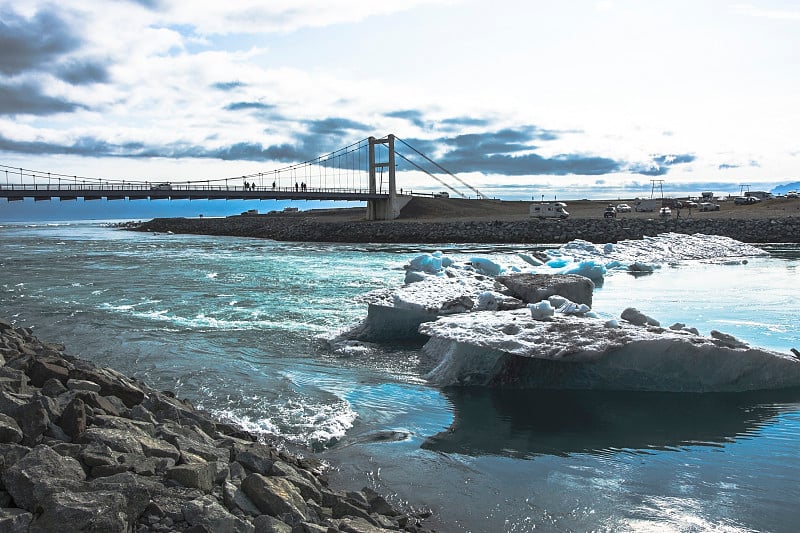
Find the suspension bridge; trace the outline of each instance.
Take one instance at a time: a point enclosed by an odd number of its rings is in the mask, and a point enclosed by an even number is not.
[[[397,170],[400,163],[403,167],[401,172],[420,172],[439,184],[447,194],[465,198],[485,198],[479,191],[423,153],[393,134],[380,138],[370,137],[316,158],[274,170],[232,177],[208,179],[193,179],[175,182],[81,177],[0,165],[0,197],[15,202],[31,197],[34,201],[61,200],[97,200],[180,199],[298,200],[333,200],[367,202],[367,219],[384,220],[397,218],[402,207],[415,195],[438,195],[442,193],[415,193],[408,187],[397,187]]]

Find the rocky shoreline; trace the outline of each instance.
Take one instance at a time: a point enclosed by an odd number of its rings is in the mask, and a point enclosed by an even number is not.
[[[535,244],[564,243],[577,239],[598,243],[614,242],[671,232],[689,234],[720,235],[751,243],[794,243],[800,241],[800,217],[793,216],[778,218],[674,218],[670,219],[640,218],[541,220],[537,219],[515,220],[450,221],[444,220],[353,221],[327,220],[323,217],[278,214],[257,216],[236,216],[219,219],[160,218],[141,223],[130,224],[125,228],[148,232],[192,234],[263,238],[281,241],[376,243],[526,243]]]
[[[409,531],[425,531],[419,521],[426,516],[404,514],[393,508],[383,497],[368,488],[353,492],[335,491],[328,486],[321,463],[294,455],[274,443],[217,420],[167,391],[156,391],[115,371],[66,354],[62,345],[41,342],[28,328],[18,328],[0,318],[0,531],[31,532],[65,530],[107,532],[264,532],[295,533]]]

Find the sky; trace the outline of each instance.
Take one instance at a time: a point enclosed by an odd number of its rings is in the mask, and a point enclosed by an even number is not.
[[[744,183],[760,191],[800,180],[800,2],[772,0],[759,2],[606,0],[602,1],[409,0],[394,2],[343,0],[230,0],[224,1],[133,0],[79,1],[0,0],[0,166],[99,178],[180,182],[265,172],[313,158],[371,136],[395,134],[489,196],[507,199],[631,197],[650,194],[654,185],[666,192],[696,194],[707,189],[719,194],[740,192]],[[442,187],[424,173],[400,173],[398,188],[435,191]],[[0,171],[0,188],[10,179]]]

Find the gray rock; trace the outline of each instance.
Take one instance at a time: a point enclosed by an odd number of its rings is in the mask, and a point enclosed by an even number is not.
[[[275,462],[273,455],[273,449],[263,445],[258,444],[254,444],[235,454],[235,461],[239,463],[252,472],[267,475],[269,474]]]
[[[351,517],[362,518],[375,526],[379,525],[377,523],[366,510],[346,500],[337,500],[332,507],[332,512],[333,518],[341,518],[349,516]]]
[[[293,528],[293,532],[306,533],[328,533],[330,529],[326,526],[321,525],[311,522],[302,522]]]
[[[207,493],[212,490],[216,473],[216,465],[211,462],[180,465],[167,469],[166,474],[167,479],[171,479],[179,483],[184,487],[195,488]]]
[[[50,422],[43,436],[43,441],[48,440],[52,441],[52,440],[61,442],[68,443],[72,441],[72,437],[66,434],[61,427],[52,422]],[[53,445],[51,442],[51,446]]]
[[[51,378],[46,381],[43,385],[41,389],[42,394],[55,398],[68,390],[63,383],[55,378]]]
[[[207,444],[181,436],[175,436],[170,442],[183,454],[187,453],[201,458],[205,461],[223,461],[227,464],[230,458],[230,450],[217,448],[212,444]]]
[[[42,438],[50,423],[50,419],[47,412],[41,404],[37,402],[31,402],[23,405],[16,409],[13,413],[15,419],[24,433],[22,443],[25,445],[32,446],[41,442]]]
[[[68,379],[66,382],[67,389],[72,390],[76,390],[94,392],[100,392],[100,385],[94,382],[86,380],[76,379]]]
[[[124,496],[126,504],[126,513],[130,520],[136,520],[144,511],[151,501],[152,495],[164,490],[163,485],[159,482],[129,472],[115,475],[96,480],[92,483],[92,487],[101,490],[109,490]]]
[[[8,469],[30,452],[30,448],[22,445],[10,443],[0,443],[0,471],[4,468]]]
[[[145,435],[137,436],[137,439],[141,446],[144,455],[148,457],[165,458],[171,459],[177,463],[181,456],[181,452],[174,446],[168,442]]]
[[[385,499],[385,498],[369,487],[365,487],[361,490],[369,504],[369,512],[387,516],[396,516],[399,514]]]
[[[621,318],[637,326],[653,326],[657,327],[661,324],[656,320],[644,314],[635,308],[627,308],[621,313]]]
[[[77,444],[64,442],[61,442],[50,445],[51,448],[60,455],[67,457],[71,457],[79,461],[80,461],[80,457],[83,450],[83,446]]]
[[[34,515],[22,509],[14,508],[0,508],[0,531],[7,533],[28,533],[30,524]]]
[[[21,370],[16,369],[4,366],[0,366],[0,389],[22,394],[26,394],[30,393],[30,388],[28,384],[28,376]]]
[[[55,491],[47,495],[41,502],[41,514],[34,519],[30,526],[30,532],[48,532],[64,530],[65,526],[74,531],[105,533],[127,533],[136,518],[127,516],[127,503],[124,495],[108,490],[96,490],[89,492]]]
[[[85,406],[84,402],[79,398],[73,398],[63,411],[60,425],[64,432],[73,439],[76,439],[86,431],[87,421]]]
[[[230,482],[225,482],[223,486],[223,502],[228,509],[233,512],[240,511],[247,515],[254,516],[258,516],[262,514],[256,505],[248,497],[241,488]]]
[[[266,477],[260,474],[250,474],[242,483],[242,489],[249,498],[262,512],[279,518],[292,525],[309,519],[309,509],[297,488],[286,479],[279,477]]]
[[[122,414],[117,405],[104,396],[103,396],[96,392],[84,390],[73,391],[76,397],[84,401],[85,404],[93,408],[96,412],[98,409],[109,415],[118,417]]]
[[[293,529],[292,527],[279,519],[268,515],[260,515],[253,520],[253,524],[255,529],[255,533],[292,533]]]
[[[31,383],[37,387],[41,388],[48,379],[57,379],[63,383],[69,378],[69,369],[64,366],[65,362],[61,359],[57,358],[38,358],[33,361],[28,372]]]
[[[397,526],[390,529],[382,527],[362,518],[349,517],[338,520],[338,529],[343,532],[350,533],[385,533],[397,529]]]
[[[24,405],[30,400],[31,396],[30,394],[23,394],[11,392],[1,389],[0,390],[0,412],[11,414]]]
[[[276,461],[273,465],[270,475],[286,477],[300,492],[305,501],[312,500],[321,504],[322,498],[320,488],[312,481],[302,476],[296,468],[283,461]],[[365,505],[366,507],[366,500],[364,500]]]
[[[70,371],[68,377],[72,379],[77,379],[95,382],[100,386],[100,394],[104,396],[115,396],[121,399],[128,408],[132,407],[140,403],[144,400],[145,396],[144,392],[130,380],[122,375],[108,369],[91,368],[87,365],[86,367],[76,368]]]
[[[526,303],[536,303],[554,295],[558,295],[578,304],[585,304],[591,307],[594,287],[594,283],[590,279],[578,275],[514,273],[506,275],[500,275],[494,279],[507,288],[512,295]]]
[[[112,451],[110,447],[100,442],[93,442],[83,447],[78,458],[83,464],[90,468],[107,465],[112,465],[117,463],[117,452]]]
[[[240,480],[245,478],[248,474],[246,470],[240,463],[236,462],[232,462],[229,466],[229,477],[232,479],[236,479]]]
[[[151,424],[156,425],[157,422],[153,414],[146,408],[140,404],[134,406],[130,411],[129,416],[133,419],[142,421],[147,422]]]
[[[212,496],[205,496],[189,502],[184,505],[182,510],[185,521],[191,526],[202,526],[212,533],[227,533],[231,532],[242,533],[250,533],[254,532],[254,526],[248,522],[230,513]]]
[[[23,433],[15,419],[7,415],[0,413],[0,443],[20,443],[23,438]]]
[[[112,450],[124,453],[134,453],[143,454],[142,445],[138,439],[147,435],[141,433],[137,435],[125,430],[104,428],[90,427],[75,441],[82,444],[98,443],[106,445]]]
[[[82,481],[87,477],[79,462],[70,457],[63,457],[46,445],[39,445],[9,468],[2,472],[2,482],[18,506],[29,511],[36,511],[37,505],[41,505],[42,496],[56,489],[57,481]]]

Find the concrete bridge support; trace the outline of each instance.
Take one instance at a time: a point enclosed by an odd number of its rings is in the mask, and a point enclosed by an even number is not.
[[[388,199],[376,200],[369,200],[367,204],[367,220],[392,220],[399,217],[401,209],[411,200],[411,196],[405,196],[392,195]]]
[[[384,200],[369,200],[367,207],[367,220],[390,220],[398,218],[400,211],[409,201],[411,197],[401,197],[397,195],[396,185],[395,143],[395,136],[392,134],[380,139],[369,137],[369,185],[370,193],[378,193],[377,174],[376,169],[385,167],[388,171],[388,190],[389,198]],[[382,162],[376,161],[375,147],[380,144],[387,145],[388,153],[388,161]]]

